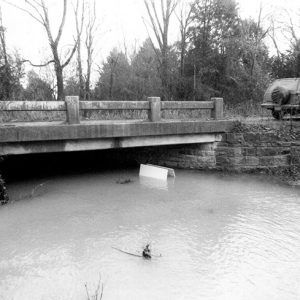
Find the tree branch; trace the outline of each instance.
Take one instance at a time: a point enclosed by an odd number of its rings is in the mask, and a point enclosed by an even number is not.
[[[39,16],[42,22],[43,23],[44,23],[44,19],[41,13],[36,6],[32,4],[29,0],[26,0],[26,3],[34,9]],[[42,5],[35,0],[32,1],[38,6],[42,7]]]
[[[9,1],[5,0],[2,0],[2,1],[11,6],[15,8],[24,12],[30,16],[38,22],[44,26],[43,21],[37,18],[33,13],[26,9],[21,7],[14,4]]]
[[[63,10],[63,14],[60,26],[58,32],[57,36],[55,40],[55,44],[57,45],[58,44],[62,34],[63,28],[65,23],[67,8],[67,0],[64,0]]]
[[[157,27],[155,21],[153,17],[148,3],[147,0],[144,0],[145,5],[151,22],[152,28],[158,43],[161,50],[163,47],[163,41],[162,41],[160,36],[159,35]],[[150,38],[149,31],[148,33],[148,34]],[[146,25],[145,21],[144,24]]]
[[[70,62],[72,58],[76,51],[78,43],[78,38],[77,41],[76,41],[69,57],[63,65],[62,63],[62,68],[65,68]]]
[[[51,60],[46,63],[42,64],[35,64],[30,61],[31,60],[25,59],[27,60],[21,60],[20,63],[22,63],[29,62],[31,66],[36,67],[44,67],[50,64],[56,62],[53,60]]]
[[[145,22],[144,18],[142,18],[143,20],[144,25],[145,23],[146,30],[148,34],[150,41],[152,45],[152,47],[157,57],[158,61],[160,65],[162,64],[161,59],[159,53],[154,45],[153,41],[149,33],[148,28]]]
[[[44,22],[42,24],[45,28],[47,33],[51,48],[52,47],[53,47],[54,42],[51,31],[50,27],[50,23],[49,19],[48,12],[47,8],[44,2],[44,0],[40,0],[43,2],[41,3],[44,14]]]
[[[156,20],[157,24],[159,28],[159,30],[161,34],[162,37],[163,35],[163,30],[161,26],[160,21],[158,17],[156,8],[154,2],[155,1],[151,1],[152,7]]]

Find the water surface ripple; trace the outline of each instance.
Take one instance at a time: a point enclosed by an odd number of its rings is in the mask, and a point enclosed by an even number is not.
[[[42,181],[17,182],[9,186],[10,193],[15,202],[0,209],[0,299],[30,300],[51,299],[86,299],[84,283],[87,283],[91,293],[96,287],[100,273],[104,284],[104,299],[203,299],[207,300],[230,299],[260,299],[287,300],[300,299],[300,190],[250,176],[227,176],[187,171],[177,171],[175,180],[170,179],[166,184],[154,180],[138,179],[138,170],[125,170],[51,178],[35,192],[34,197],[28,197],[34,187]],[[112,246],[133,252],[140,252],[145,244],[151,241],[152,252],[163,256],[149,261],[115,251]],[[130,177],[134,181],[125,185],[116,182]]]

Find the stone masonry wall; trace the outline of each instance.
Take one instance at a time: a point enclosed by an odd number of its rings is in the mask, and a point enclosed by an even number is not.
[[[215,148],[216,158],[216,166],[222,169],[241,171],[266,171],[285,170],[289,168],[299,167],[299,156],[300,126],[297,124],[282,123],[275,126],[258,125],[250,124],[244,124],[238,123],[231,132],[224,135],[222,142],[218,143]]]

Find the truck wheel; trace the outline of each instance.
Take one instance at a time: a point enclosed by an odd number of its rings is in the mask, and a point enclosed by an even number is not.
[[[284,112],[282,110],[278,111],[272,110],[272,115],[275,119],[280,120],[283,118],[284,114]]]

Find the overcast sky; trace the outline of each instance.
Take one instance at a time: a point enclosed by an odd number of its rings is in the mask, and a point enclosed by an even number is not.
[[[97,15],[100,24],[97,36],[97,47],[98,51],[97,60],[100,64],[114,46],[124,49],[124,42],[127,46],[130,52],[136,44],[138,47],[147,36],[147,32],[142,20],[142,16],[146,16],[143,0],[96,0],[97,6]],[[49,47],[47,43],[47,38],[43,28],[35,21],[30,17],[15,8],[11,7],[4,3],[4,0],[0,0],[2,11],[4,25],[7,29],[7,38],[10,49],[17,48],[23,57],[31,59],[34,63],[39,63],[46,60],[49,53]],[[238,0],[241,16],[257,18],[260,5],[262,2],[263,10],[263,14],[267,14],[272,11],[276,11],[276,7],[284,7],[294,12],[299,11],[300,7],[300,0]],[[74,33],[74,17],[72,13],[72,8],[69,4],[69,11],[62,43],[63,50],[67,51],[69,44],[72,43],[72,36]],[[61,12],[62,4],[62,0],[46,0],[50,8],[51,21],[54,28],[56,23],[60,20],[60,16],[58,12]],[[180,36],[174,23],[170,31],[170,40],[175,40]],[[25,3],[25,0],[9,0],[17,4]],[[176,22],[175,17],[172,22]]]

